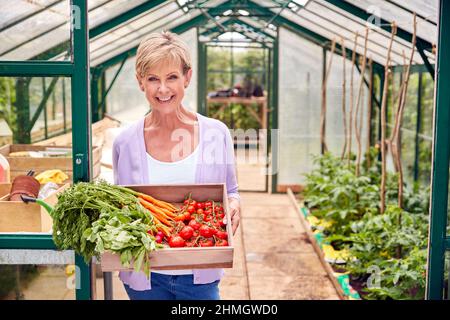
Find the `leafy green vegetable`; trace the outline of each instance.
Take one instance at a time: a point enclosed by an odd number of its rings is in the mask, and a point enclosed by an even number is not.
[[[128,267],[134,259],[136,271],[143,269],[148,276],[150,267],[147,253],[154,250],[158,247],[153,236],[148,234],[148,230],[156,230],[152,218],[141,205],[136,197],[134,191],[126,188],[109,184],[103,181],[86,183],[82,181],[67,189],[58,196],[58,202],[52,214],[53,220],[53,238],[57,247],[63,250],[71,249],[82,256],[87,262],[95,255],[98,259],[103,252],[108,251],[119,254],[123,265]]]

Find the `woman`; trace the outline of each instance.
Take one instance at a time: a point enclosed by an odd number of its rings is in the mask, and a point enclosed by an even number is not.
[[[240,203],[235,171],[233,142],[229,130],[222,122],[189,111],[181,105],[185,90],[189,84],[192,74],[191,63],[187,46],[174,34],[169,32],[153,33],[139,45],[136,58],[136,75],[139,85],[151,107],[151,113],[124,130],[115,140],[113,146],[114,183],[123,185],[142,184],[226,183],[227,188],[233,235],[239,223]],[[196,269],[190,270],[152,271],[149,279],[141,272],[121,272],[120,277],[128,294],[131,299],[220,299],[218,285],[223,273],[222,269]]]

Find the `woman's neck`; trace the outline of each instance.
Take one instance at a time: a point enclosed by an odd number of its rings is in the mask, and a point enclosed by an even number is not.
[[[196,118],[194,114],[190,112],[180,105],[177,109],[172,112],[168,113],[164,113],[159,111],[155,109],[150,112],[146,117],[145,123],[145,127],[148,128],[152,127],[155,128],[159,128],[169,130],[174,130],[178,128],[183,127],[187,125],[195,125]]]

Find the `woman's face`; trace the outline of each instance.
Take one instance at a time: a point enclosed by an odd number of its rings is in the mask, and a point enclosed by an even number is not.
[[[188,86],[192,74],[192,70],[189,70],[184,76],[180,64],[171,62],[162,62],[147,70],[147,77],[136,76],[140,87],[144,93],[153,110],[165,113],[170,113],[175,111],[177,107],[179,107],[184,96],[184,89]]]

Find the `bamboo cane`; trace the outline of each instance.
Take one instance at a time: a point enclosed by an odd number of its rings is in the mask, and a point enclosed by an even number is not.
[[[352,141],[352,132],[353,110],[353,84],[354,72],[356,56],[356,51],[358,35],[358,32],[356,32],[355,37],[352,56],[352,65],[350,79],[350,98],[349,102],[350,106],[349,115],[349,125],[348,146],[348,157],[347,162],[349,168],[350,166],[351,151]]]
[[[366,65],[367,48],[368,38],[368,34],[369,30],[367,27],[365,31],[364,46],[364,50],[362,60],[363,58],[362,65],[360,75],[360,79],[356,104],[355,117],[354,123],[355,131],[355,136],[357,144],[357,155],[355,171],[355,176],[359,176],[361,157],[362,150],[361,139],[362,121],[362,117],[363,113],[358,111],[360,111],[361,98],[363,89],[363,87]],[[360,117],[359,122],[359,128],[358,125],[358,116],[360,112]]]
[[[385,66],[385,79],[383,89],[383,93],[381,109],[381,139],[380,143],[382,163],[381,188],[380,186],[380,213],[383,214],[385,210],[385,203],[386,175],[386,148],[385,144],[386,134],[386,109],[387,99],[388,83],[390,71],[390,58],[393,41],[397,30],[395,22],[392,25],[392,29],[391,36],[388,48],[386,61]]]
[[[342,93],[342,112],[343,116],[344,134],[344,144],[341,157],[341,160],[343,160],[346,154],[348,129],[347,128],[347,122],[346,101],[346,54],[344,40],[342,37],[341,39],[342,56],[343,60],[343,72]]]
[[[330,58],[327,66],[326,67],[325,78],[323,79],[322,86],[322,97],[321,120],[321,132],[320,130],[321,143],[325,153],[328,149],[326,143],[326,117],[327,107],[326,105],[327,101],[326,96],[327,90],[326,85],[327,87],[327,82],[331,68],[336,44],[336,42],[334,38],[332,41]]]
[[[370,149],[372,130],[371,131],[372,121],[372,107],[373,101],[372,97],[373,85],[373,77],[372,75],[373,73],[372,58],[369,58],[369,60],[368,64],[370,77],[369,82],[369,95],[367,113],[367,138],[366,147],[367,157],[366,159],[367,163],[367,167],[370,168],[371,164],[370,153]]]

